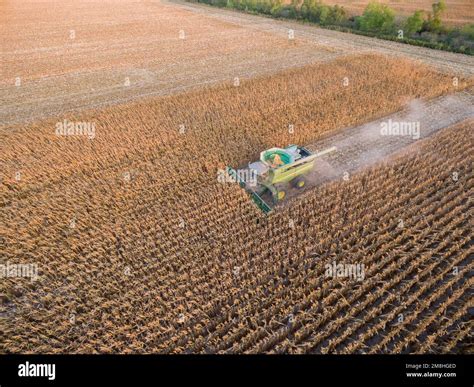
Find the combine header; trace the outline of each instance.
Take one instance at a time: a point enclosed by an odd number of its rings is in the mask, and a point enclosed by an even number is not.
[[[306,176],[313,170],[316,158],[336,150],[336,147],[332,147],[320,152],[313,153],[306,148],[295,145],[291,145],[283,149],[281,148],[272,148],[261,152],[259,161],[249,163],[248,168],[236,170],[227,166],[227,173],[249,193],[254,201],[263,212],[268,213],[272,210],[270,203],[274,205],[286,198],[290,187],[301,189],[305,187],[307,182]],[[239,173],[242,171],[246,173]]]

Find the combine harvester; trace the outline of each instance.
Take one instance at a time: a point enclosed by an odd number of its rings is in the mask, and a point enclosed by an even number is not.
[[[313,153],[306,148],[295,145],[291,145],[283,149],[281,148],[272,148],[261,152],[259,161],[249,163],[248,168],[236,170],[227,166],[227,172],[233,181],[237,182],[249,193],[256,204],[263,212],[268,213],[272,210],[271,204],[275,205],[287,197],[290,186],[299,189],[305,188],[307,181],[306,176],[313,170],[316,158],[327,154],[336,150],[335,146],[319,152]],[[242,171],[246,172],[244,174],[240,173]]]

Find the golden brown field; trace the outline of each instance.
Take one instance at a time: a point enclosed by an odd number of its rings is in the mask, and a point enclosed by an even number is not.
[[[234,184],[220,184],[216,177],[218,169],[252,160],[261,150],[274,145],[306,144],[344,127],[372,120],[397,110],[416,97],[432,97],[455,90],[451,77],[414,62],[373,55],[358,55],[243,82],[237,86],[225,85],[53,118],[1,131],[2,176],[1,211],[2,259],[7,262],[38,264],[39,279],[5,278],[0,283],[1,303],[0,352],[61,352],[72,353],[113,352],[320,352],[458,352],[466,350],[464,342],[472,327],[468,319],[472,235],[469,219],[472,214],[472,119],[444,131],[391,162],[311,190],[266,217],[251,202],[245,192]],[[96,123],[95,137],[55,135],[55,125],[63,119]],[[324,265],[335,263],[365,264],[364,281],[327,277]],[[467,87],[473,81],[461,80],[457,90]],[[289,123],[297,129],[289,134]]]
[[[314,42],[298,40],[289,41],[287,35],[278,35],[199,14],[166,3],[139,1],[85,1],[66,0],[52,4],[48,2],[8,2],[0,4],[0,14],[4,21],[0,27],[0,33],[5,37],[2,47],[2,73],[0,79],[0,126],[34,120],[45,116],[126,102],[139,98],[176,93],[189,88],[197,88],[218,82],[233,83],[235,78],[243,79],[333,58],[340,54],[330,47]]]
[[[443,17],[443,21],[450,25],[460,25],[473,23],[474,19],[474,7],[471,0],[446,0],[447,9],[446,10]],[[401,15],[407,16],[412,14],[417,10],[423,10],[428,12],[432,11],[431,5],[437,1],[433,0],[376,0],[380,3],[386,4],[391,8]],[[343,5],[351,15],[361,15],[369,2],[368,0],[359,1],[355,0],[325,0],[324,3],[331,5]]]
[[[131,102],[135,100],[178,93],[220,83],[234,84],[236,78],[241,81],[315,63],[325,63],[347,55],[373,53],[417,60],[458,77],[474,75],[472,58],[443,51],[436,51],[393,42],[316,28],[296,22],[275,20],[213,7],[203,7],[190,3],[172,3],[164,1],[100,0],[28,1],[15,0],[0,3],[0,33],[4,36],[0,58],[2,65],[0,80],[0,128],[83,110]],[[290,30],[294,31],[294,40],[288,39]]]
[[[414,98],[429,97],[462,89],[473,82],[461,79],[457,87],[453,86],[451,77],[407,60],[398,60],[372,55],[365,55],[338,59],[329,64],[318,64],[295,70],[289,70],[279,75],[242,82],[239,86],[225,85],[194,92],[84,113],[66,115],[59,120],[95,122],[97,134],[92,142],[86,137],[58,137],[55,132],[56,118],[27,126],[17,125],[13,131],[4,131],[2,135],[3,153],[7,162],[3,177],[15,191],[31,185],[42,185],[50,179],[59,180],[64,176],[91,166],[104,167],[149,149],[156,149],[178,155],[185,154],[189,146],[190,163],[211,164],[217,160],[221,163],[238,165],[256,156],[261,150],[273,145],[282,146],[289,143],[309,143],[329,132],[379,117],[395,111]],[[19,165],[25,179],[18,182],[13,179]],[[162,175],[175,174],[173,168],[167,171],[167,160]],[[296,128],[293,134],[288,131],[289,124]],[[179,134],[182,127],[186,136]],[[346,78],[349,85],[343,85]]]

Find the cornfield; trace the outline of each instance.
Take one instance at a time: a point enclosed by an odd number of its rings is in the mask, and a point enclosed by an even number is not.
[[[407,60],[370,55],[340,58],[329,64],[318,64],[248,81],[70,115],[67,120],[96,123],[96,138],[56,136],[54,118],[2,132],[2,236],[4,262],[38,264],[38,280],[6,278],[1,281],[1,352],[44,353],[196,353],[253,353],[464,352],[472,327],[469,317],[472,259],[472,152],[472,120],[446,130],[390,162],[308,191],[267,217],[260,213],[236,184],[219,184],[215,174],[226,165],[239,165],[254,159],[262,149],[291,143],[306,144],[340,129],[392,113],[415,97],[431,97],[470,86],[473,80],[461,80],[455,88],[451,77]],[[365,279],[330,278],[325,273],[328,263],[364,264]]]
[[[0,98],[3,108],[0,112],[0,125],[14,124],[51,115],[56,116],[69,111],[127,102],[133,99],[179,92],[226,80],[232,82],[235,77],[242,79],[279,71],[292,66],[295,61],[300,65],[327,60],[339,55],[333,48],[299,39],[291,41],[287,37],[241,26],[204,15],[195,14],[179,7],[159,2],[134,2],[118,0],[112,2],[65,0],[54,4],[54,13],[47,2],[24,3],[20,1],[10,2],[1,8],[3,20],[0,30],[5,37],[2,47],[2,74],[0,84],[4,91]]]

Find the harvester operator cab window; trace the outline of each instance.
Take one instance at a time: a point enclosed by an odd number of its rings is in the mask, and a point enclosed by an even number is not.
[[[275,153],[273,156],[271,163],[271,167],[273,168],[277,168],[283,165],[284,165],[284,163],[281,158],[279,154]]]

